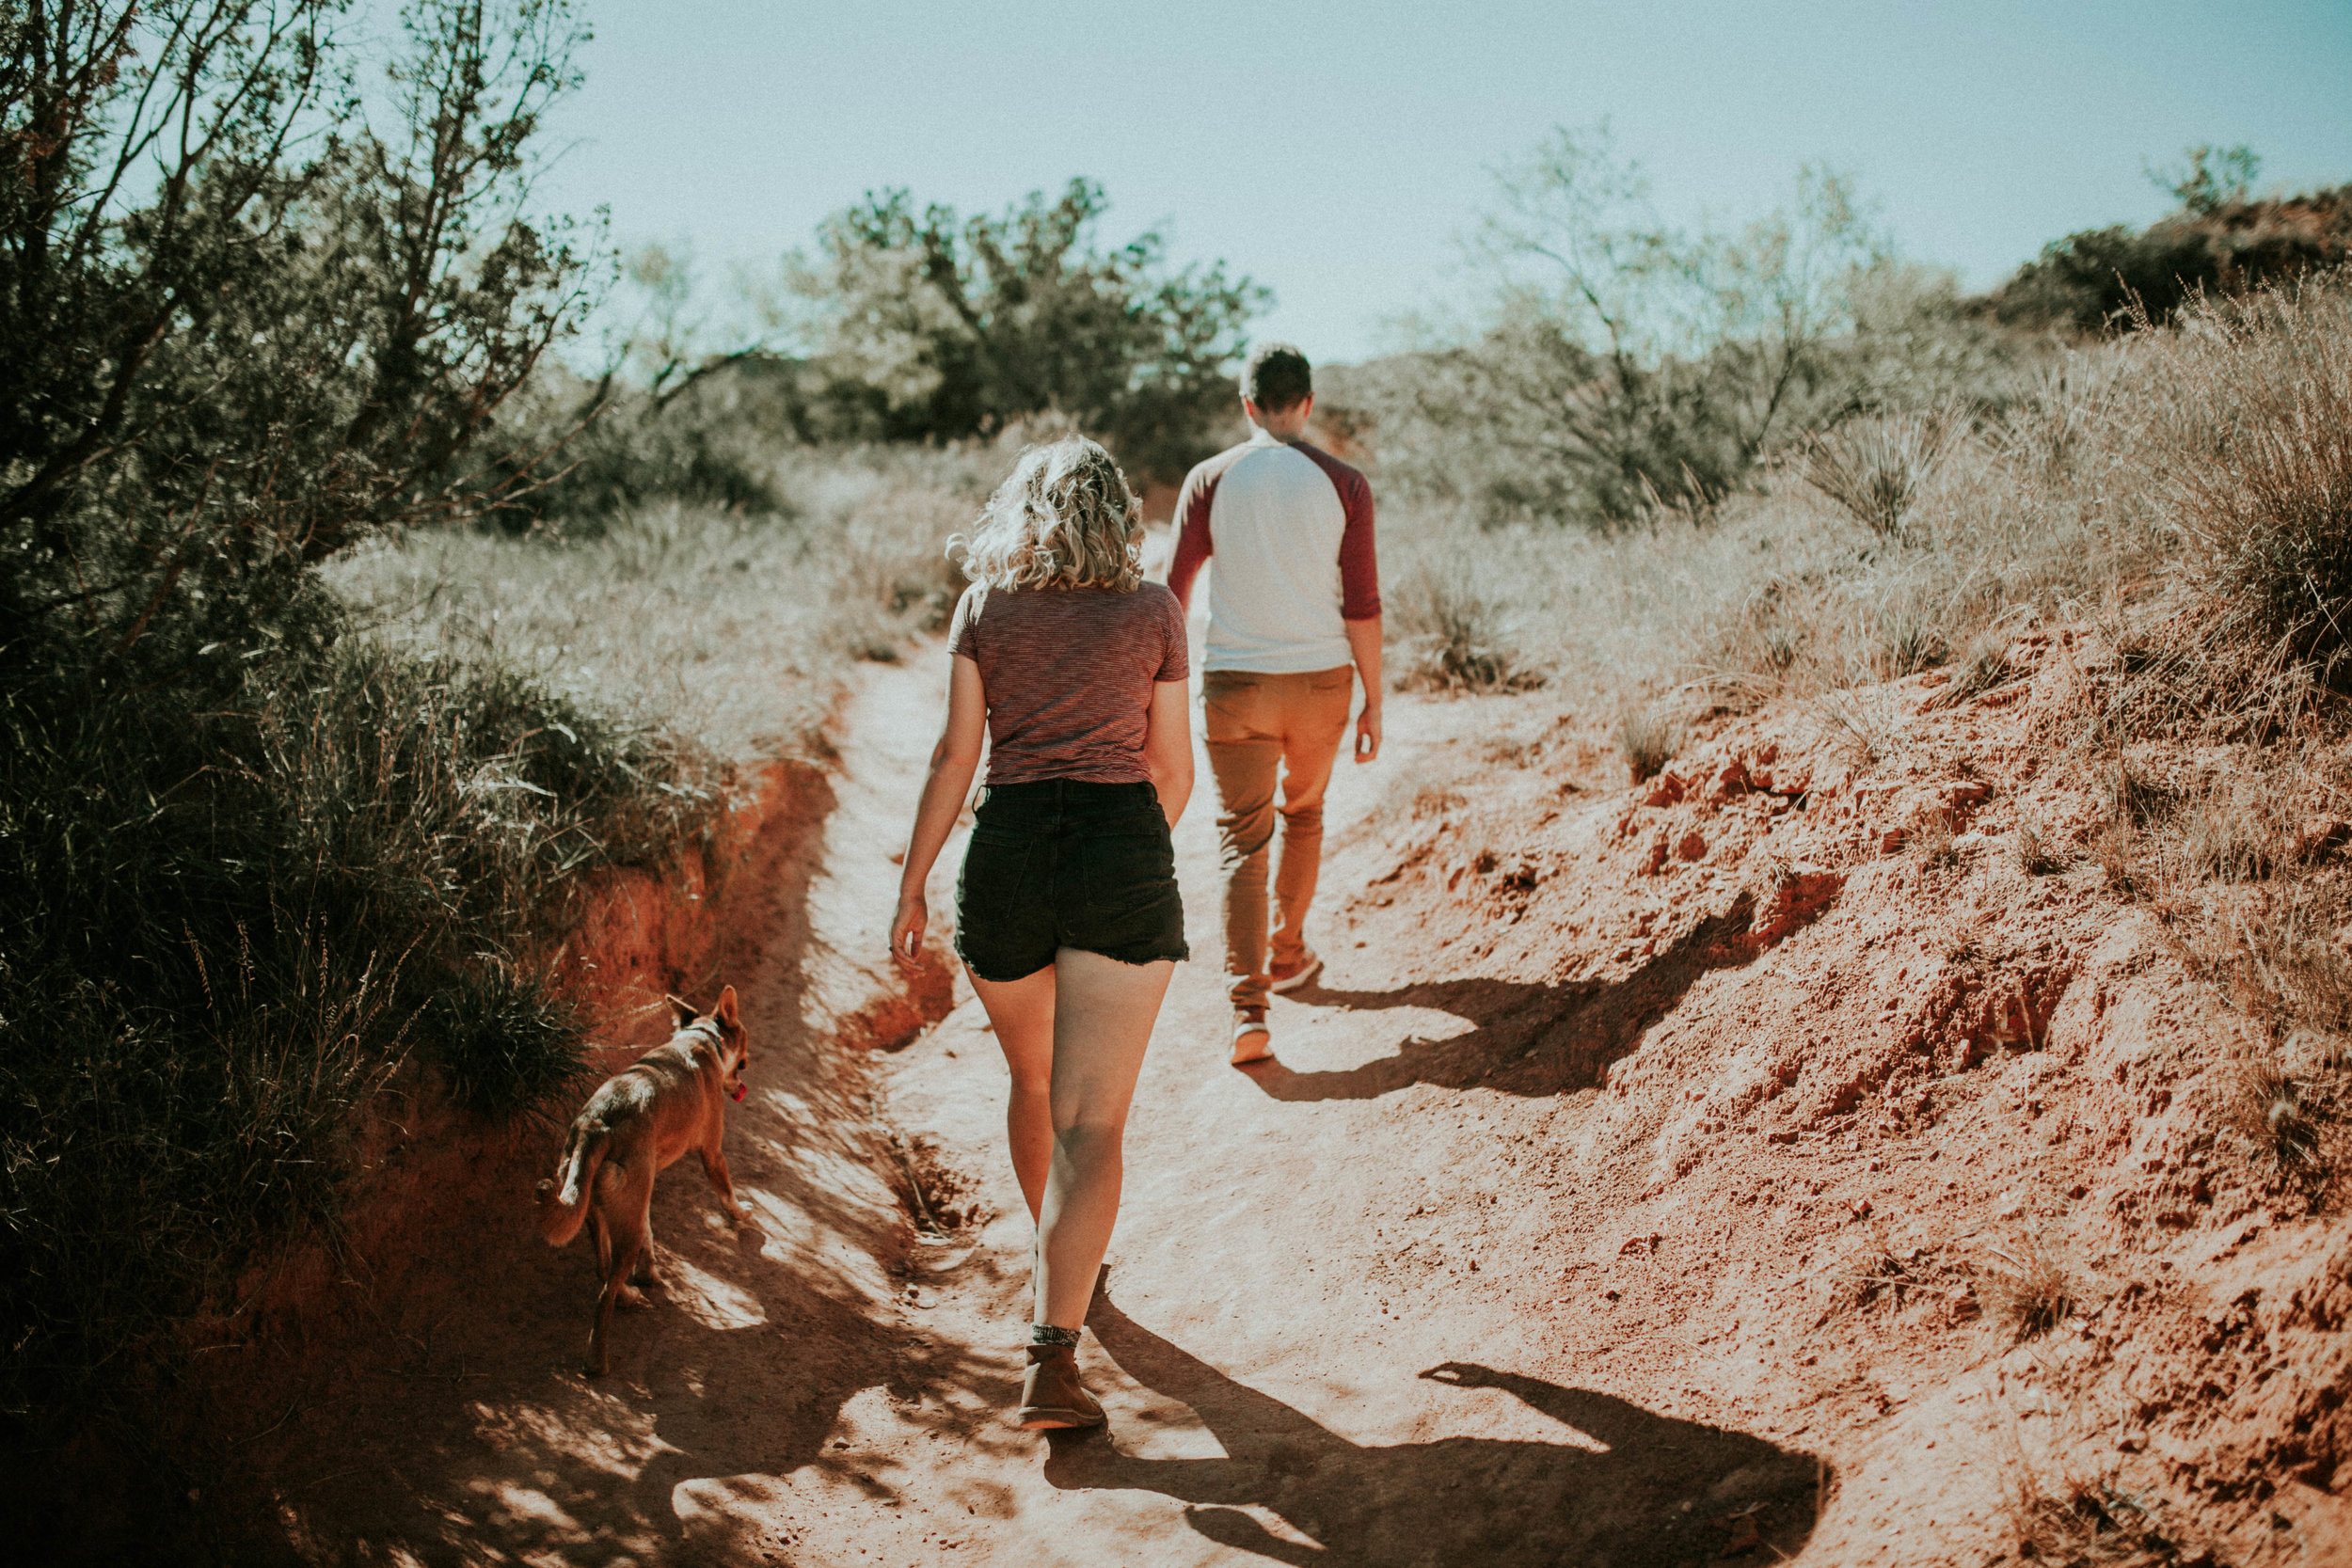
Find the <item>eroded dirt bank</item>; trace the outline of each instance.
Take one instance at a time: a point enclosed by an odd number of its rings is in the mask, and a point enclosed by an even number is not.
[[[1001,1156],[1002,1063],[969,997],[898,1053],[878,1055],[916,1016],[878,965],[904,822],[934,724],[932,665],[873,671],[845,727],[838,802],[808,853],[779,872],[749,991],[760,1052],[729,1148],[762,1236],[731,1238],[687,1167],[666,1176],[655,1205],[669,1298],[616,1325],[614,1376],[591,1384],[575,1371],[592,1289],[584,1250],[551,1253],[530,1233],[527,1182],[475,1213],[363,1340],[302,1348],[310,1380],[278,1429],[260,1433],[282,1550],[307,1561],[1244,1563],[1987,1563],[2034,1533],[2043,1555],[2127,1548],[2150,1561],[2325,1563],[2352,1559],[2336,1469],[2345,1445],[2347,1232],[2326,1190],[2264,1176],[2216,1125],[2215,1004],[2187,985],[2156,911],[2122,901],[2091,865],[2036,874],[2014,852],[2020,826],[2069,844],[2105,809],[2081,772],[2052,765],[2038,731],[2097,649],[2049,636],[2020,641],[2012,681],[1962,704],[1919,680],[1867,695],[1901,739],[1872,763],[1812,709],[1772,708],[1707,726],[1665,778],[1640,788],[1539,696],[1397,704],[1390,757],[1334,787],[1322,984],[1276,1006],[1278,1063],[1247,1075],[1226,1068],[1216,959],[1214,826],[1205,798],[1177,838],[1193,942],[1148,1059],[1129,1147],[1130,1190],[1085,1359],[1114,1419],[1108,1433],[1045,1440],[1009,1430],[1029,1228]],[[2021,1338],[2011,1301],[2038,1268],[2064,1277],[2058,1319]]]
[[[259,1481],[205,1511],[208,1555],[234,1562],[644,1562],[678,1560],[699,1520],[729,1512],[728,1476],[789,1473],[820,1454],[845,1403],[877,1385],[960,1381],[956,1354],[895,1327],[897,1284],[885,1266],[906,1244],[900,1196],[889,1185],[890,1132],[876,1120],[866,1050],[898,1043],[946,1007],[945,970],[913,987],[841,937],[875,896],[870,878],[844,879],[830,867],[864,864],[878,803],[842,777],[796,765],[761,793],[761,821],[742,825],[716,920],[691,899],[710,888],[690,877],[684,903],[643,878],[600,895],[565,960],[619,1049],[600,1065],[611,1071],[660,1035],[659,990],[678,982],[704,1003],[723,980],[738,985],[755,1046],[751,1098],[729,1113],[728,1158],[755,1225],[731,1234],[691,1161],[659,1183],[652,1226],[670,1287],[659,1309],[620,1315],[609,1379],[580,1375],[596,1287],[589,1242],[554,1251],[539,1240],[530,1190],[551,1159],[556,1132],[537,1128],[431,1150],[372,1181],[347,1257],[354,1273],[329,1304],[284,1313],[246,1350],[215,1402],[230,1474]]]

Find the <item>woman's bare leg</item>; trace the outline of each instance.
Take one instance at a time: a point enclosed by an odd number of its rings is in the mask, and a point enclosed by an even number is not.
[[[1034,1283],[1036,1322],[1073,1330],[1081,1327],[1116,1221],[1121,1188],[1123,1130],[1140,1067],[1174,965],[1168,960],[1137,965],[1067,947],[1057,954],[1050,1100],[1053,1149],[1041,1211],[1040,1257]]]
[[[1039,1222],[1054,1145],[1054,1128],[1050,1105],[1056,1003],[1056,969],[1051,965],[1015,982],[994,982],[969,975],[1010,1069],[1011,1084],[1007,1111],[1008,1139],[1015,1173],[1034,1223]]]

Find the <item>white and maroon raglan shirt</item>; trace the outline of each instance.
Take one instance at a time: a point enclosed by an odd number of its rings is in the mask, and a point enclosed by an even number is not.
[[[1380,613],[1372,493],[1361,472],[1305,441],[1285,442],[1258,430],[1250,440],[1195,466],[1182,486],[1176,507],[1178,535],[1168,585],[1185,606],[1200,566],[1214,554],[1204,669],[1267,673],[1295,673],[1338,668],[1353,661],[1343,622],[1369,619]]]

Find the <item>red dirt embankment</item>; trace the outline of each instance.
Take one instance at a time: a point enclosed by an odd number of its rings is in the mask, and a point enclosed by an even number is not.
[[[1507,1132],[1492,1152],[1513,1212],[1490,1231],[1486,1265],[1555,1361],[1816,1449],[1834,1476],[1806,1560],[1980,1564],[2034,1539],[2045,1559],[2096,1543],[2234,1562],[2352,1562],[2352,1229],[2322,1183],[2284,1180],[2226,1127],[2232,1017],[2188,979],[2159,910],[2127,901],[2082,847],[2111,812],[2099,766],[2061,751],[2087,673],[2114,657],[2071,629],[2023,637],[2000,686],[1955,705],[1941,674],[1854,694],[1836,718],[1793,704],[1715,723],[1650,784],[1608,788],[1606,762],[1571,734],[1513,734],[1507,699],[1388,835],[1356,940],[1416,956],[1401,997],[1486,985],[1512,1002],[1476,1014],[1481,1028],[1367,1070],[1540,1100],[1558,1108],[1538,1137]],[[2073,868],[2026,867],[2021,828]],[[1408,1280],[1431,1269],[1406,1250],[1383,1265]],[[2056,1323],[2018,1321],[2039,1300]]]
[[[734,802],[707,842],[685,847],[666,867],[605,872],[581,893],[579,921],[550,961],[591,1022],[591,1061],[598,1073],[617,1070],[668,1034],[665,991],[715,992],[715,976],[757,957],[759,942],[748,935],[739,916],[765,904],[767,889],[821,823],[832,795],[824,773],[803,762],[771,763]],[[207,1341],[302,1332],[355,1306],[349,1284],[364,1279],[367,1296],[397,1295],[406,1276],[483,1196],[483,1179],[537,1152],[537,1138],[486,1127],[451,1103],[424,1064],[411,1060],[370,1106],[353,1156],[354,1175],[332,1243],[310,1236],[257,1262],[239,1285],[236,1315],[199,1328]]]
[[[723,979],[739,984],[755,1046],[755,1098],[731,1115],[729,1155],[759,1221],[737,1236],[723,1229],[697,1172],[675,1167],[658,1190],[654,1227],[691,1330],[626,1313],[615,1328],[616,1377],[600,1385],[579,1376],[595,1290],[589,1241],[558,1253],[539,1240],[531,1191],[551,1158],[555,1132],[536,1125],[489,1132],[449,1106],[421,1069],[405,1069],[369,1125],[338,1244],[290,1248],[244,1282],[245,1311],[208,1326],[201,1423],[190,1469],[222,1474],[234,1495],[203,1499],[178,1549],[198,1560],[326,1562],[501,1561],[543,1552],[566,1560],[622,1560],[657,1551],[675,1507],[666,1486],[650,1502],[608,1483],[615,1470],[659,1471],[657,1419],[674,1441],[679,1426],[730,1408],[758,1420],[715,1418],[755,1466],[815,1449],[840,1398],[895,1364],[866,1317],[894,1290],[877,1255],[895,1252],[902,1227],[859,1054],[840,1047],[899,1043],[946,1006],[945,970],[914,988],[823,952],[812,932],[812,900],[822,897],[829,834],[842,832],[832,772],[790,761],[768,767],[710,839],[661,871],[624,871],[599,880],[557,962],[596,1022],[598,1073],[617,1070],[667,1034],[666,990],[707,1002]],[[707,1344],[716,1387],[673,1388],[635,1416],[613,1404],[614,1392]],[[747,1375],[725,1345],[764,1323],[802,1352],[788,1379]]]

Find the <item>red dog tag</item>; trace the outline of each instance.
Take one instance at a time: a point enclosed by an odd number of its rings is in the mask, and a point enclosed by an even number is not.
[[[739,1082],[731,1088],[732,1098],[739,1102],[742,1101],[746,1097],[747,1087],[745,1084]]]

